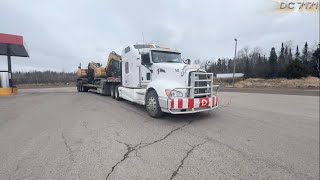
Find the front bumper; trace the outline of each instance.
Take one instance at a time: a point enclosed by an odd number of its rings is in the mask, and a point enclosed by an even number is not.
[[[183,114],[194,113],[212,110],[218,107],[218,96],[214,95],[210,97],[200,98],[179,98],[163,99],[159,99],[159,101],[162,111],[167,112],[173,114]]]

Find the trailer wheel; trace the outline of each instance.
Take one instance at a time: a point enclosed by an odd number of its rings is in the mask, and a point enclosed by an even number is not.
[[[112,93],[110,93],[112,98],[115,98],[115,89],[114,85],[111,85],[110,88],[110,92]]]
[[[121,99],[119,95],[119,89],[117,89],[121,86],[117,85],[115,88],[114,93],[115,99],[118,101]]]
[[[79,88],[78,92],[83,92],[83,86],[81,85],[78,86]]]
[[[103,85],[103,95],[106,96],[110,96],[110,85],[107,85],[105,82]]]
[[[145,105],[146,103],[146,109],[148,113],[151,117],[158,118],[160,118],[163,114],[163,112],[162,112],[160,107],[157,93],[153,90],[149,91],[147,95]]]

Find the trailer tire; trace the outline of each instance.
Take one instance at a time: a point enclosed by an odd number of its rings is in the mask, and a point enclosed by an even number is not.
[[[112,85],[110,87],[110,94],[113,99],[115,98],[115,87],[116,86]]]
[[[119,89],[117,89],[121,86],[117,85],[115,88],[114,95],[116,100],[119,101],[121,99],[119,95]]]
[[[110,85],[107,85],[105,82],[103,85],[103,95],[106,96],[110,96]]]
[[[146,104],[145,106],[147,111],[150,116],[156,118],[160,118],[163,114],[162,110],[161,112],[161,107],[160,107],[157,93],[153,90],[149,91],[146,97],[146,101],[145,104]]]

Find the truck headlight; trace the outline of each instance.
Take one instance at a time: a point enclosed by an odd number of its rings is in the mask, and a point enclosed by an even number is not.
[[[183,97],[183,93],[179,91],[175,90],[166,89],[165,91],[167,96],[176,97]]]

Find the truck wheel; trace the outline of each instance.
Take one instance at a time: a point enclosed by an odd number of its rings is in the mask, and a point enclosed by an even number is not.
[[[110,88],[110,92],[112,93],[110,93],[112,98],[115,98],[115,89],[114,85],[111,85]]]
[[[119,89],[117,89],[121,86],[117,85],[115,88],[114,92],[115,98],[118,102],[120,99],[121,99],[119,95]]]
[[[146,103],[146,109],[148,113],[151,117],[158,118],[159,118],[163,115],[163,111],[162,113],[161,108],[159,104],[158,97],[157,93],[156,92],[152,90],[153,91],[148,92],[146,99],[145,105]]]

